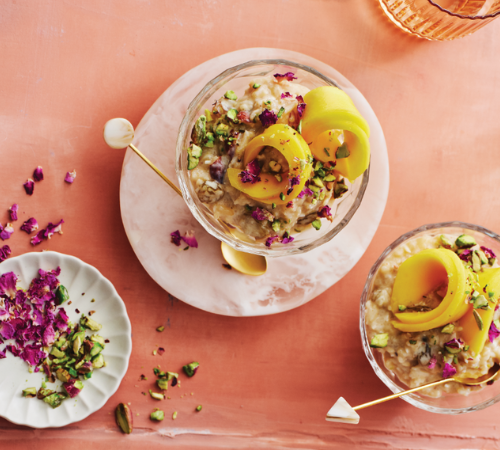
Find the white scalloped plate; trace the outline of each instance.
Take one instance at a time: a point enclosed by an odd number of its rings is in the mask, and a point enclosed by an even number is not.
[[[39,268],[50,270],[61,267],[60,281],[68,289],[72,303],[69,307],[66,302],[63,306],[72,322],[76,322],[83,313],[87,314],[91,310],[97,311],[92,317],[103,326],[99,334],[109,341],[103,353],[107,365],[102,369],[96,370],[91,379],[84,381],[84,390],[74,399],[67,399],[56,409],[35,398],[22,398],[22,390],[29,387],[39,388],[44,377],[41,373],[29,373],[27,363],[7,352],[7,358],[0,360],[0,415],[11,422],[36,428],[61,427],[81,420],[100,409],[116,391],[127,370],[132,347],[131,328],[125,305],[112,284],[95,268],[75,257],[55,252],[32,252],[7,260],[0,265],[0,274],[13,271],[20,277],[19,287],[25,289],[37,274]],[[59,390],[60,381],[55,384],[46,384],[50,388],[56,385]],[[79,315],[74,309],[79,309]]]

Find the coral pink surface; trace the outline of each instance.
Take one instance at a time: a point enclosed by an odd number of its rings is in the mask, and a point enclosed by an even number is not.
[[[500,77],[500,19],[465,39],[444,43],[428,42],[403,33],[388,21],[375,0],[256,0],[249,2],[225,0],[155,1],[111,0],[7,2],[0,4],[1,105],[0,223],[8,222],[8,206],[19,203],[19,224],[33,215],[42,225],[64,217],[64,233],[37,247],[73,254],[99,269],[115,286],[126,303],[133,329],[133,350],[129,370],[119,390],[102,409],[85,420],[61,429],[31,430],[0,419],[0,449],[65,448],[121,449],[194,448],[407,449],[498,448],[500,404],[478,413],[452,417],[423,412],[400,399],[363,411],[358,426],[327,423],[323,416],[340,395],[354,405],[390,394],[375,375],[363,354],[358,328],[359,299],[368,271],[382,250],[401,234],[425,223],[454,220],[476,223],[500,232],[498,181],[500,177]],[[224,53],[246,47],[276,47],[305,53],[330,65],[350,79],[372,105],[384,129],[390,158],[391,190],[381,225],[365,255],[347,276],[316,299],[298,309],[272,316],[252,318],[223,317],[203,312],[172,297],[152,281],[134,255],[121,224],[118,193],[124,151],[108,149],[102,139],[102,125],[111,117],[126,117],[136,125],[158,96],[183,73],[204,61]],[[181,375],[181,387],[169,388],[170,399],[161,403],[141,394],[151,387],[155,365],[176,372],[195,359],[202,365],[192,380]],[[115,426],[113,412],[118,402],[130,402],[135,421],[134,434],[124,437]],[[9,241],[13,256],[33,250],[25,233],[17,230]],[[45,179],[35,184],[34,196],[27,196],[22,186],[37,165],[43,166]],[[166,419],[160,423],[150,422],[149,415],[156,406],[165,410]],[[65,174],[75,168],[78,175],[72,186],[64,182]],[[166,349],[162,356],[152,354],[158,345]],[[154,330],[163,323],[163,334]],[[150,381],[138,381],[144,373]]]

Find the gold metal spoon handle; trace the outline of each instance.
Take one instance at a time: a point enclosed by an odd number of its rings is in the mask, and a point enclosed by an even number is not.
[[[455,381],[454,377],[448,377],[450,378],[443,379],[433,382],[411,389],[394,394],[383,398],[359,405],[353,408],[355,410],[359,410],[391,400],[423,389],[435,386],[446,383],[446,382]]]
[[[147,164],[174,190],[178,195],[182,197],[182,194],[179,188],[167,177],[136,147],[132,144],[129,144],[129,147]]]

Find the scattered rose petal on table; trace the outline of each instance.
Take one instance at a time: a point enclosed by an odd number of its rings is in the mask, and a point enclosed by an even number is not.
[[[75,179],[77,174],[76,175],[76,170],[71,171],[73,172],[67,172],[66,177],[65,175],[64,181],[71,184],[72,183],[73,183]]]
[[[39,227],[37,220],[33,217],[31,218],[30,218],[26,221],[23,224],[20,229],[24,231],[29,234],[38,229]]]
[[[38,182],[38,181],[42,181],[44,178],[43,170],[41,166],[38,166],[34,171],[33,176],[34,180]]]
[[[28,195],[32,195],[34,190],[34,182],[32,179],[28,179],[23,185],[25,190]]]

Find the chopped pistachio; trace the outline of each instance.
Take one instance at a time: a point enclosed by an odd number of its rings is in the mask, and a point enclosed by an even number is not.
[[[202,155],[202,148],[198,146],[195,144],[193,144],[190,148],[190,153],[192,157],[197,158],[199,159]]]
[[[482,271],[481,270],[481,262],[480,258],[475,251],[472,255],[472,269],[476,272]]]
[[[59,285],[55,293],[56,301],[56,305],[61,305],[69,299],[69,295],[68,291],[66,287],[62,285]]]
[[[472,247],[476,245],[477,245],[475,239],[471,236],[465,234],[462,234],[456,239],[455,243],[458,248],[463,249]]]
[[[152,392],[154,391],[150,390],[149,391],[151,398],[158,400],[164,400],[164,394],[160,393]]]
[[[488,262],[492,267],[496,262],[496,258],[489,258]]]
[[[237,110],[233,108],[234,109],[230,109],[227,113],[227,117],[234,122],[236,120],[237,120],[238,111]]]
[[[156,331],[161,332],[163,332],[165,328],[163,325],[158,327],[157,326]]]
[[[324,185],[321,179],[317,177],[316,177],[312,179],[313,182],[317,187],[322,188],[324,187]]]
[[[335,154],[336,158],[337,159],[341,159],[346,158],[350,156],[350,152],[349,150],[346,142],[345,142],[340,146],[338,147]]]
[[[283,114],[285,112],[285,108],[283,107],[281,107],[277,114],[277,118],[280,118]]]
[[[25,389],[22,391],[23,397],[31,398],[36,397],[37,393],[37,392],[36,388],[32,387],[34,388],[29,388]]]
[[[204,110],[206,119],[207,122],[211,122],[212,120],[212,116],[210,110],[206,109]]]
[[[224,97],[230,100],[237,100],[237,97],[234,91],[230,90],[228,90],[224,95]]]
[[[450,248],[451,248],[453,244],[452,243],[445,235],[440,235],[439,239],[442,246],[449,249]]]
[[[128,434],[132,433],[133,429],[133,424],[132,413],[128,405],[124,404],[125,403],[120,403],[115,410],[115,417],[117,425],[121,429],[123,433]]]
[[[254,83],[252,87],[255,89],[258,89],[261,85],[257,83]]]
[[[196,412],[197,410],[198,412],[202,410],[202,405],[198,405],[196,408]]]
[[[454,355],[453,360],[454,364],[458,364],[458,359],[456,355]]]
[[[300,134],[302,134],[302,121],[301,119],[297,128],[297,132]]]
[[[417,341],[415,340],[409,340],[409,342],[412,346],[413,345],[417,344]]]
[[[276,207],[276,203],[272,203],[272,209],[275,209]]]
[[[204,142],[206,138],[206,122],[207,120],[205,116],[201,115],[196,121],[191,134],[191,139],[193,143],[199,146],[203,145]]]
[[[488,301],[484,295],[478,295],[474,300],[474,309],[488,309],[489,307]]]
[[[320,230],[321,226],[321,220],[319,219],[315,219],[311,224],[316,230]]]
[[[469,345],[465,345],[463,350],[465,351],[465,352],[469,350],[470,346],[469,348]]]
[[[325,154],[329,157],[331,156],[330,153],[329,148],[325,148],[323,149]]]
[[[320,168],[321,169],[316,170],[316,175],[319,177],[324,179],[326,175],[326,171],[325,173],[324,169]]]
[[[342,197],[343,194],[348,191],[348,186],[342,183],[337,183],[334,188],[334,198],[338,198]]]
[[[227,137],[229,132],[229,126],[222,123],[219,123],[216,128],[215,131],[215,133],[219,136]]]
[[[60,406],[63,400],[64,400],[68,397],[65,394],[61,393],[54,393],[44,398],[43,397],[43,401],[48,404],[54,409]]]
[[[164,413],[162,410],[156,409],[150,414],[150,419],[156,421],[160,421],[164,420]]]
[[[451,334],[453,333],[455,328],[454,324],[449,324],[442,328],[441,333],[446,334]]]
[[[190,377],[194,376],[200,365],[197,361],[193,362],[182,367],[185,373],[188,377]]]
[[[474,309],[473,311],[473,315],[477,325],[479,329],[479,330],[483,330],[484,326],[483,321],[481,317],[477,311],[477,310]]]
[[[270,169],[275,172],[279,172],[281,169],[281,165],[275,161],[273,160],[269,162]]]
[[[383,348],[387,346],[388,345],[389,335],[388,333],[381,333],[383,334],[378,334],[373,337],[370,343],[370,347],[375,348]]]
[[[408,308],[404,305],[399,305],[398,307],[399,311],[404,311]]]
[[[156,381],[158,386],[161,390],[168,390],[168,380],[164,379],[159,379]]]
[[[475,250],[475,252],[478,256],[482,265],[484,265],[488,264],[488,259],[485,254],[482,250]]]
[[[101,330],[102,326],[102,325],[90,318],[82,314],[82,318],[80,320],[80,324],[84,327],[92,331],[97,331]]]
[[[173,416],[172,414],[172,419],[175,420],[176,419],[178,414],[177,411],[174,411]]]
[[[280,194],[280,198],[283,202],[285,200],[285,196],[283,192],[281,192]]]
[[[280,228],[281,225],[279,220],[275,219],[277,220],[274,220],[272,224],[272,228],[275,232],[279,232]]]
[[[282,181],[282,178],[281,174],[277,174],[275,175],[274,175],[277,181],[280,182]],[[281,194],[280,193],[280,198],[281,198]],[[283,198],[282,198],[283,201],[285,199]]]

